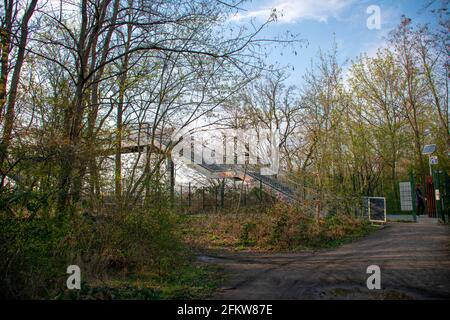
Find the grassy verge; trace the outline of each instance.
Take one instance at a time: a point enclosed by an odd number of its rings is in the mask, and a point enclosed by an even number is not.
[[[137,273],[126,275],[118,275],[110,279],[89,284],[83,284],[80,291],[73,291],[67,290],[60,294],[56,299],[100,299],[104,300],[117,299],[149,300],[160,299],[201,299],[210,296],[215,289],[223,280],[219,267],[203,264],[193,263],[182,266],[163,275],[158,275],[151,271],[142,271]]]

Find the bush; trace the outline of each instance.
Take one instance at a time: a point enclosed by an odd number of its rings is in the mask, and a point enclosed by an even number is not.
[[[270,231],[271,237],[267,243],[281,249],[290,249],[307,244],[311,241],[311,239],[317,236],[318,231],[315,217],[303,207],[285,203],[278,203],[267,211],[270,221],[266,228]]]
[[[206,247],[212,249],[217,247],[238,250],[245,249],[245,246],[252,246],[252,250],[295,250],[307,248],[315,248],[335,246],[368,233],[371,229],[369,224],[364,220],[352,217],[351,215],[340,213],[331,214],[318,220],[312,206],[284,203],[277,203],[261,214],[213,214],[190,217],[185,224],[187,229],[185,235],[186,241],[192,245]]]
[[[254,223],[245,223],[242,228],[240,236],[240,244],[241,244],[245,246],[253,245],[255,243],[255,239],[250,239],[252,238],[250,234],[255,230],[256,230],[256,224]]]
[[[50,297],[55,294],[57,287],[64,283],[66,267],[72,263],[68,263],[68,253],[73,252],[72,230],[66,220],[58,219],[45,219],[35,218],[29,219],[0,217],[0,240],[2,244],[0,252],[1,292],[2,298],[27,298]]]
[[[106,217],[91,216],[87,213],[82,214],[78,212],[71,215],[49,215],[38,211],[31,214],[26,208],[22,210],[0,211],[0,240],[2,244],[0,248],[0,298],[55,298],[65,290],[67,276],[66,271],[68,265],[76,264],[80,267],[84,284],[91,287],[117,274],[128,274],[132,271],[147,269],[162,277],[171,269],[186,261],[178,235],[177,228],[178,223],[177,218],[168,208],[160,207],[159,209],[141,208]],[[22,212],[13,216],[11,212]]]
[[[177,216],[168,209],[162,208],[158,210],[152,209],[144,209],[138,210],[115,217],[111,227],[112,242],[108,245],[108,260],[110,265],[115,265],[121,267],[136,267],[149,266],[156,267],[160,275],[163,275],[165,269],[176,263],[182,257],[181,242],[178,236],[176,225],[177,225]],[[123,265],[126,261],[127,266]]]
[[[308,210],[307,208],[290,204],[280,203],[269,209],[267,214],[272,218],[272,222],[268,227],[271,232],[271,238],[269,243],[280,249],[292,249],[306,247],[316,248],[317,247],[326,247],[339,244],[358,236],[366,234],[369,230],[368,222],[340,212],[329,214],[325,217],[317,219],[312,210]]]

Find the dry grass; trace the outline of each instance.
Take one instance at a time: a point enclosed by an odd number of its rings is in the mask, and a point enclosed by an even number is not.
[[[371,229],[366,221],[343,214],[337,214],[317,220],[313,214],[300,207],[281,203],[267,209],[265,213],[225,214],[210,214],[190,216],[186,218],[183,234],[185,241],[192,246],[212,250],[216,249],[261,251],[288,250],[298,250],[322,247],[333,247],[367,234]]]

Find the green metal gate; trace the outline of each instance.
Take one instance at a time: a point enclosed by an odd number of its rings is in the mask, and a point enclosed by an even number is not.
[[[450,216],[450,177],[448,173],[441,170],[433,170],[433,181],[435,186],[436,192],[436,196],[440,200],[436,199],[436,206],[437,214],[438,218],[444,221],[449,222]]]

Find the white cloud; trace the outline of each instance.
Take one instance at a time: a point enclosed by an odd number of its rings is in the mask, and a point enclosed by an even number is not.
[[[252,10],[236,14],[231,20],[238,21],[254,18],[259,19],[269,19],[273,9],[276,9],[278,21],[286,23],[293,23],[302,20],[312,20],[322,22],[327,22],[330,17],[337,17],[342,10],[346,8],[356,0],[270,0],[265,6],[256,10]]]

